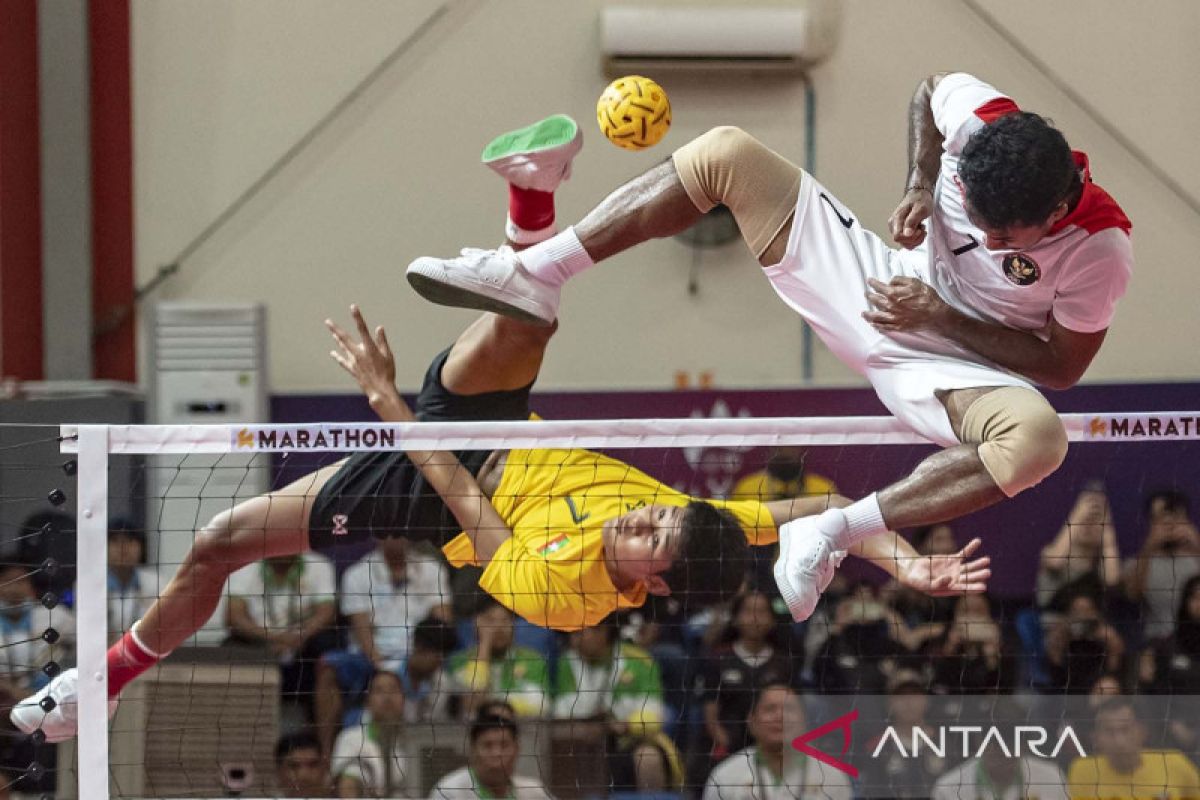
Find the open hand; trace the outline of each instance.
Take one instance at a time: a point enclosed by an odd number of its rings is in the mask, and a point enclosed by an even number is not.
[[[888,284],[870,277],[867,282],[873,291],[867,293],[867,299],[876,309],[862,313],[863,318],[881,332],[912,332],[924,329],[936,329],[951,310],[932,287],[920,280],[908,277],[895,277]]]
[[[904,559],[900,561],[897,579],[904,585],[932,596],[945,596],[985,592],[991,575],[989,556],[971,558],[982,545],[981,539],[975,538],[956,553],[948,555],[931,555]]]
[[[353,377],[360,386],[373,407],[379,402],[395,394],[395,363],[383,326],[377,326],[372,336],[357,305],[351,305],[350,312],[357,329],[359,340],[355,339],[330,319],[324,320],[339,348],[330,352],[331,357]]]

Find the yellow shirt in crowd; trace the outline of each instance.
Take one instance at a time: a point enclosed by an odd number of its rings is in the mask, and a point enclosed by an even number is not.
[[[512,532],[485,568],[478,585],[507,607],[535,625],[569,631],[597,624],[615,610],[643,605],[647,591],[641,586],[620,593],[611,581],[603,559],[602,523],[650,503],[684,506],[695,499],[676,491],[623,462],[587,450],[539,449],[509,451],[501,481],[491,502]],[[739,520],[751,545],[766,545],[777,541],[777,530],[768,510],[760,501],[712,501],[715,506],[729,510]],[[464,532],[443,547],[452,566],[479,565],[469,538]]]
[[[1068,776],[1069,796],[1074,800],[1108,800],[1113,797],[1137,800],[1182,799],[1197,800],[1200,796],[1200,773],[1182,753],[1172,750],[1144,750],[1141,755],[1141,765],[1132,773],[1117,772],[1105,756],[1077,759],[1070,767]]]

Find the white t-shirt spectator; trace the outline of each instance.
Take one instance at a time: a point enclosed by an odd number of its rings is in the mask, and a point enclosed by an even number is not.
[[[384,755],[384,747],[367,711],[363,714],[360,724],[344,728],[336,738],[331,757],[331,773],[335,784],[345,777],[350,777],[360,785],[362,796],[386,797],[405,796],[407,777],[412,769],[408,754],[403,748],[398,738],[394,741],[388,759]]]
[[[478,787],[473,773],[469,767],[463,767],[446,775],[434,787],[429,795],[430,800],[473,800],[492,797],[483,787]],[[513,793],[509,796],[516,800],[554,800],[542,783],[536,779],[517,774],[512,777]]]
[[[783,777],[779,781],[759,756],[757,746],[750,746],[732,754],[713,769],[703,791],[702,800],[849,800],[854,796],[848,776],[834,768],[798,754],[785,756]]]
[[[336,582],[334,566],[330,560],[318,554],[309,552],[301,555],[295,567],[280,580],[266,561],[249,565],[236,572],[229,580],[229,595],[246,601],[248,615],[257,623],[273,631],[283,630],[304,620],[315,606],[336,602]]]
[[[406,560],[406,575],[403,583],[393,584],[391,572],[379,551],[375,549],[343,574],[340,609],[344,616],[365,613],[372,615],[376,648],[384,660],[397,660],[407,657],[413,628],[436,607],[450,602],[451,594],[448,572],[443,563],[435,557],[410,553]]]
[[[108,625],[110,634],[126,632],[133,623],[145,615],[159,594],[159,574],[156,567],[140,566],[134,569],[129,584],[122,584],[110,569],[108,577]]]
[[[998,794],[983,773],[978,759],[971,759],[946,773],[936,781],[932,793],[933,800],[1022,800],[1033,796],[1041,800],[1068,800],[1067,781],[1059,769],[1052,761],[1023,756],[1020,767],[1021,780],[1015,781]]]
[[[1143,631],[1147,639],[1161,638],[1170,635],[1174,632],[1183,587],[1190,578],[1200,573],[1200,556],[1173,556],[1161,555],[1150,558],[1145,583],[1144,596]]]

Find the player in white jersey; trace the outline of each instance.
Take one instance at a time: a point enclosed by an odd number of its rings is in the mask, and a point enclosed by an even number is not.
[[[407,270],[414,289],[436,303],[481,308],[548,325],[555,319],[561,287],[571,276],[642,241],[680,233],[717,204],[726,204],[779,296],[805,318],[832,351],[869,380],[886,406],[912,429],[946,448],[923,461],[910,476],[851,505],[783,525],[774,577],[796,620],[810,616],[844,549],[886,530],[934,523],[975,511],[1034,486],[1060,466],[1068,447],[1062,423],[1034,384],[1060,389],[1075,384],[1097,353],[1131,272],[1130,223],[1113,199],[1091,181],[1086,158],[1041,116],[1021,111],[1011,99],[970,74],[933,74],[917,87],[910,110],[910,171],[903,199],[888,221],[896,249],[884,242],[816,180],[736,127],[716,128],[678,149],[669,160],[620,187],[576,225],[525,250],[464,250],[460,258],[417,258]]]

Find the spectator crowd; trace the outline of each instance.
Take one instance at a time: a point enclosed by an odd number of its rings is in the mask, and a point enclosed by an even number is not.
[[[549,797],[555,786],[519,766],[523,731],[542,724],[601,757],[605,790],[559,794],[731,799],[890,797],[980,798],[1040,797],[1200,797],[1200,717],[1148,718],[1136,699],[1200,694],[1200,540],[1188,496],[1175,490],[1150,492],[1144,499],[1144,534],[1132,558],[1121,555],[1138,532],[1116,530],[1104,485],[1089,482],[1047,535],[1027,598],[1002,600],[985,594],[932,598],[893,583],[835,577],[812,620],[794,625],[761,563],[748,568],[745,588],[729,605],[690,616],[668,597],[567,636],[536,628],[485,596],[453,597],[451,577],[440,555],[391,539],[342,569],[322,553],[264,560],[231,577],[225,614],[229,645],[252,649],[279,667],[283,728],[275,753],[277,791],[289,797],[410,797],[418,758],[410,734],[415,726],[457,722],[465,733],[459,768],[434,777],[430,798]],[[878,696],[900,741],[937,737],[933,701],[959,697],[1000,697],[989,713],[998,727],[1014,730],[1040,697],[1080,697],[1089,710],[1083,750],[1057,759],[990,751],[966,758],[930,750],[914,757],[885,752],[855,776],[798,751],[791,741],[836,698]],[[28,567],[0,564],[0,690],[11,702],[48,679],[42,664],[69,659],[73,630],[69,587],[56,608]],[[145,533],[124,522],[112,526],[109,539],[109,625],[118,634],[139,616],[157,591],[158,571],[146,565]],[[793,491],[833,492],[833,481],[802,473],[802,455],[787,449],[772,460],[771,471],[739,481],[736,493],[771,500]],[[948,525],[905,532],[923,555],[954,553],[964,540]],[[9,736],[0,755],[18,781],[23,743]],[[867,750],[882,741],[877,730],[867,732]],[[48,627],[57,631],[53,643],[40,637]]]

